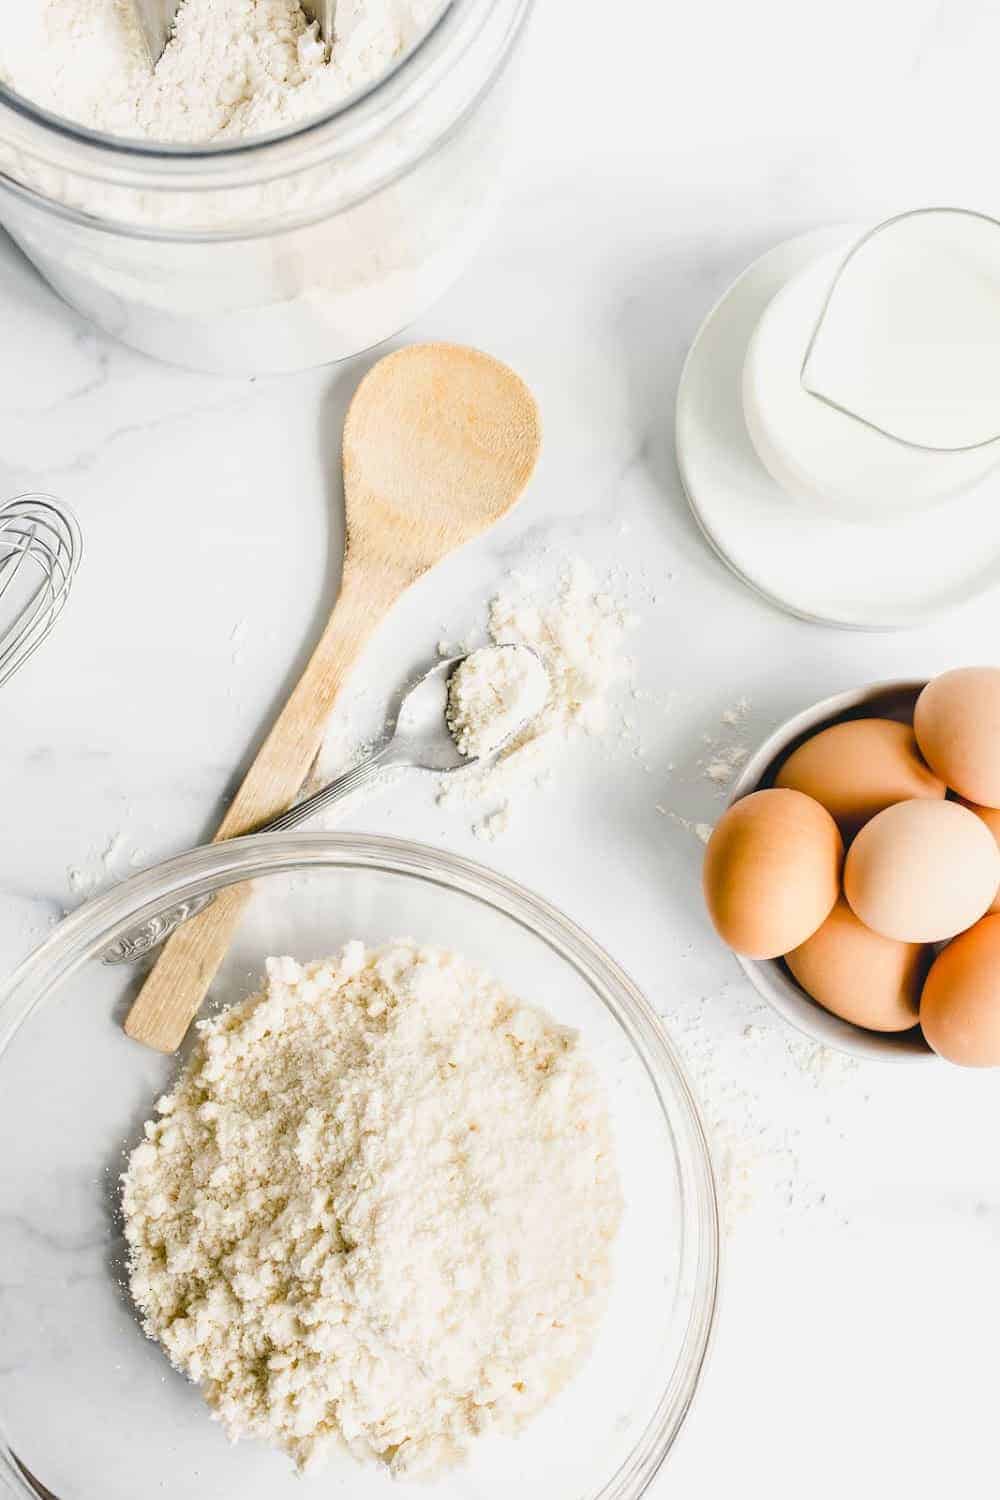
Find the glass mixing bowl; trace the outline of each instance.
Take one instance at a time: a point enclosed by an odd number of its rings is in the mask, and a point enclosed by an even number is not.
[[[117,1193],[124,1159],[178,1064],[127,1039],[120,1025],[138,983],[135,972],[101,964],[100,953],[127,930],[187,899],[251,879],[255,884],[248,912],[211,996],[216,1007],[253,992],[267,954],[322,957],[353,936],[375,944],[401,935],[456,948],[524,997],[580,1031],[608,1092],[626,1208],[610,1306],[590,1362],[555,1403],[516,1439],[484,1438],[466,1467],[449,1473],[433,1486],[439,1500],[498,1500],[519,1492],[560,1500],[634,1500],[646,1489],[676,1438],[699,1382],[714,1321],[719,1257],[718,1212],[710,1157],[695,1101],[669,1040],[649,1003],[612,959],[548,903],[472,862],[414,844],[374,837],[297,834],[252,837],[193,851],[125,882],[68,917],[0,990],[0,1224],[0,1478],[14,1495],[76,1500],[301,1500],[311,1494],[381,1500],[400,1494],[400,1482],[345,1457],[303,1481],[284,1456],[252,1442],[230,1446],[197,1392],[142,1334],[126,1290]]]
[[[488,229],[495,213],[512,100],[510,66],[533,0],[449,0],[431,31],[389,74],[330,113],[287,133],[203,147],[157,145],[91,132],[43,110],[0,84],[0,221],[55,289],[106,332],[154,357],[192,368],[235,374],[289,371],[349,357],[391,336],[425,311],[461,273]]]

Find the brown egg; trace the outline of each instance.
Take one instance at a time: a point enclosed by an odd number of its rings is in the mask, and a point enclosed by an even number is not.
[[[882,935],[903,942],[927,943],[946,940],[974,924],[989,909],[1000,883],[1000,851],[989,830],[979,818],[957,802],[922,799],[900,803],[881,812],[861,829],[850,848],[845,865],[844,890],[850,906],[863,923]]]
[[[914,728],[920,750],[931,768],[961,797],[988,807],[1000,807],[1000,667],[960,668],[943,674],[926,685],[917,702],[914,718]]]
[[[883,809],[898,802],[918,798],[945,798],[946,784],[929,769],[920,754],[912,727],[889,720],[873,718],[847,721],[830,726],[799,746],[783,765],[776,779],[777,786],[798,789],[818,801],[832,814],[845,840],[850,841],[864,824]]]
[[[917,1025],[919,996],[933,953],[926,945],[897,942],[875,933],[860,922],[842,897],[818,931],[798,948],[787,954],[785,961],[802,988],[825,1009],[855,1025],[882,1032],[899,1032]]]
[[[705,899],[713,923],[722,939],[739,954],[759,959],[779,957],[804,942],[822,924],[838,898],[843,843],[833,819],[816,801],[794,790],[770,789],[754,793],[733,804],[718,823],[707,846],[703,876]]]
[[[962,799],[962,805],[966,806],[981,819],[992,832],[997,843],[1000,848],[1000,810],[989,808]],[[990,909],[993,912],[1000,912],[1000,887]]]
[[[940,953],[930,971],[921,997],[920,1018],[925,1037],[931,1047],[949,1061],[971,1067],[1000,1067],[1000,915],[990,915],[959,936]]]

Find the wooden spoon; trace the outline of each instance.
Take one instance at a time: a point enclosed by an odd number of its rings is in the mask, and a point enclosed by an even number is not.
[[[537,406],[527,387],[509,368],[483,353],[446,343],[411,346],[383,358],[362,381],[347,413],[343,438],[346,538],[343,575],[339,598],[314,654],[249,771],[214,840],[244,835],[285,809],[297,795],[318,752],[336,695],[375,628],[401,594],[437,562],[496,523],[517,502],[532,474],[541,444]],[[246,884],[223,889],[211,907],[179,929],[167,942],[126,1019],[125,1030],[133,1038],[166,1053],[178,1048],[229,946],[251,888]]]

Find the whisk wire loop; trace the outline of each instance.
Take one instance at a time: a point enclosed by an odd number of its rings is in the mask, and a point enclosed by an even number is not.
[[[79,525],[71,510],[61,502],[44,495],[24,495],[0,505],[0,687],[34,654],[53,626],[66,603],[82,552],[82,538]]]

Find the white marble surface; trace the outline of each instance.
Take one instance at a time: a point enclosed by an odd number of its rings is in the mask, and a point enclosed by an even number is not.
[[[724,1300],[714,1357],[690,1423],[653,1493],[678,1497],[996,1494],[995,1353],[1000,1341],[1000,1189],[997,1079],[938,1068],[849,1067],[814,1054],[762,1010],[708,930],[698,902],[699,842],[656,807],[711,821],[720,802],[696,764],[724,709],[746,694],[751,740],[801,704],[861,681],[995,658],[1000,596],[978,601],[942,624],[898,637],[849,636],[797,623],[758,603],[708,555],[683,507],[672,458],[672,405],[682,354],[707,307],[749,259],[784,236],[826,221],[882,216],[916,203],[951,202],[997,211],[994,99],[1000,15],[986,0],[845,0],[835,9],[777,0],[668,8],[633,0],[582,12],[559,1],[542,6],[529,40],[511,191],[500,230],[462,282],[411,334],[475,342],[513,363],[537,391],[546,424],[545,457],[523,508],[500,529],[418,586],[386,623],[359,671],[372,696],[482,616],[482,603],[512,563],[545,567],[569,553],[615,568],[642,621],[635,638],[643,700],[634,706],[642,749],[587,747],[544,794],[517,805],[509,836],[491,847],[473,840],[468,818],[438,809],[426,784],[406,782],[350,812],[350,825],[443,844],[489,860],[554,899],[597,935],[646,987],[691,1060],[731,1189]],[[345,401],[365,364],[257,382],[206,378],[158,367],[99,337],[59,304],[6,241],[0,248],[0,495],[32,487],[61,493],[79,509],[89,547],[70,611],[37,660],[0,695],[0,955],[9,969],[88,885],[206,836],[335,595],[341,539],[337,441]]]

